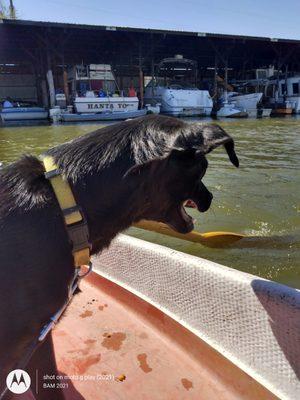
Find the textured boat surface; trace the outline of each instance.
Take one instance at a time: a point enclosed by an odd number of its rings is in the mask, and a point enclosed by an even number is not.
[[[299,399],[299,317],[300,295],[299,291],[195,257],[121,234],[107,250],[94,260],[95,271],[81,282],[82,292],[75,296],[66,313],[53,332],[55,351],[61,383],[65,385],[66,399],[107,400],[169,400],[276,399]],[[35,398],[28,392],[20,398],[28,400]]]
[[[123,235],[120,235],[107,250],[95,259],[95,267],[105,277],[121,285],[155,306],[199,337],[238,367],[281,399],[300,399],[300,291],[295,289],[220,265],[201,258],[189,255],[161,246]]]

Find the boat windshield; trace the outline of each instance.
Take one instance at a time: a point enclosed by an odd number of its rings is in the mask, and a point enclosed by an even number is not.
[[[148,87],[156,86],[164,87],[176,90],[185,89],[196,89],[197,75],[197,64],[194,60],[185,59],[181,57],[177,57],[173,58],[166,58],[161,61],[158,65],[156,69],[156,75],[153,81],[151,80],[147,86]]]
[[[193,84],[189,82],[174,80],[167,78],[158,77],[153,80],[152,80],[148,83],[147,88],[155,87],[164,87],[168,89],[179,90],[183,90],[181,89],[188,90],[197,90],[196,86]]]

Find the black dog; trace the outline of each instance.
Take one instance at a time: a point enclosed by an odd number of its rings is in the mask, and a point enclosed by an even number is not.
[[[188,199],[192,199],[202,213],[210,207],[212,195],[201,181],[208,165],[205,155],[218,146],[224,145],[232,164],[238,166],[233,140],[223,129],[216,125],[189,124],[174,118],[159,116],[148,116],[106,127],[49,150],[48,154],[53,156],[63,176],[68,179],[77,202],[82,208],[88,223],[93,255],[108,246],[115,235],[141,219],[150,219],[166,223],[181,233],[187,233],[193,229],[192,218],[184,212],[183,203]],[[2,169],[0,173],[0,291],[1,295],[0,310],[0,380],[2,389],[8,372],[13,369],[33,339],[37,337],[42,327],[66,301],[68,287],[74,271],[73,260],[61,212],[49,181],[45,179],[43,164],[36,157],[27,156]],[[55,366],[51,349],[50,335],[33,357],[26,370],[33,371],[38,361],[39,368],[50,374]],[[40,388],[39,398],[48,398],[46,393]],[[51,394],[51,399],[62,398],[60,393]]]

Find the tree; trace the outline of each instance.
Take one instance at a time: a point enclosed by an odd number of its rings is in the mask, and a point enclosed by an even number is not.
[[[8,12],[7,7],[2,3],[4,2],[0,1],[0,19],[7,18],[8,16]]]
[[[0,0],[0,19],[5,19],[3,18],[10,19],[16,19],[17,17],[17,15],[15,7],[13,3],[13,0],[9,0],[9,6],[6,5],[3,0]]]

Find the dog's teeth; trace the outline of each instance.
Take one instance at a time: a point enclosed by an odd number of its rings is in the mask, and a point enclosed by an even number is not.
[[[193,220],[192,220],[194,224],[198,221],[197,220],[193,218]]]

